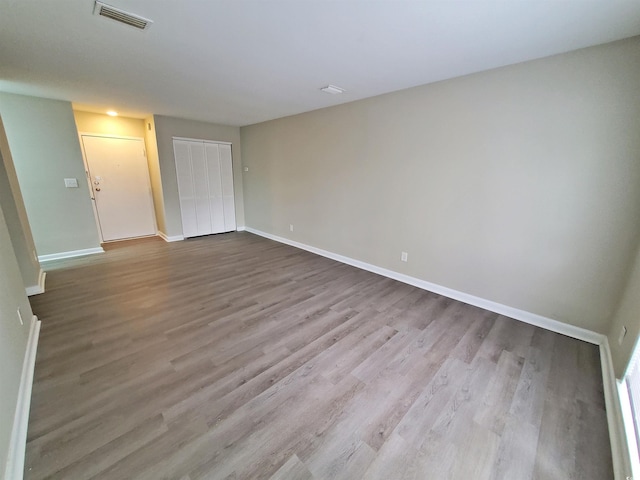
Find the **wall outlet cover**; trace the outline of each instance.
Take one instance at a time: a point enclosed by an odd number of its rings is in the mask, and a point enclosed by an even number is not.
[[[618,340],[618,344],[621,345],[627,333],[627,329],[626,326],[623,326],[620,333]]]

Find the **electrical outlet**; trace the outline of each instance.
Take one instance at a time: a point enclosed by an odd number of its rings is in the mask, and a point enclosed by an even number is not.
[[[291,224],[289,225],[290,231],[291,232],[295,231],[294,230],[294,226],[295,225]]]
[[[627,329],[626,326],[623,326],[620,333],[618,340],[618,344],[621,345],[627,333]]]
[[[18,307],[17,312],[18,317],[20,324],[20,325],[24,325],[23,319],[21,314],[20,307]]]
[[[406,262],[408,261],[408,253],[406,252],[401,252],[401,261]]]

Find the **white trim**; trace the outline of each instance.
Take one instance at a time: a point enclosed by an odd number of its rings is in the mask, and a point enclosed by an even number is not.
[[[626,441],[627,451],[629,452],[628,459],[631,466],[632,477],[640,478],[640,460],[636,452],[638,452],[638,446],[637,442],[633,416],[626,377],[623,377],[623,380],[616,380],[617,391],[622,422],[622,432]]]
[[[45,293],[45,288],[46,272],[40,268],[39,273],[38,280],[38,284],[26,287],[26,294],[29,296]]]
[[[629,446],[623,420],[623,407],[620,392],[621,387],[615,377],[609,343],[607,337],[603,335],[602,341],[600,344],[600,353],[603,381],[603,386],[606,410],[615,480],[628,480],[632,478],[632,471]]]
[[[196,138],[182,137],[173,136],[172,138],[173,140],[188,141],[194,141],[207,143],[218,144],[232,145],[232,142],[221,141],[215,140],[200,139]]]
[[[83,131],[84,132],[78,132],[80,136],[85,136],[98,137],[122,139],[131,140],[142,140],[144,144],[144,137],[131,136],[119,135],[105,134],[99,133],[95,133]]]
[[[246,231],[338,261],[347,264],[432,292],[515,319],[590,343],[600,345],[603,335],[589,330],[536,314],[488,300],[413,277],[364,262],[274,235],[246,226]]]
[[[638,447],[635,428],[635,422],[632,411],[630,397],[627,382],[627,378],[631,373],[633,368],[638,368],[638,364],[640,355],[640,340],[636,339],[631,358],[624,370],[620,380],[615,379],[617,398],[620,409],[620,434],[625,441],[627,449],[623,451],[629,454],[624,457],[628,462],[625,466],[629,467],[633,477],[640,478],[640,460],[638,457]],[[611,366],[613,374],[611,374],[612,378],[615,372]],[[612,363],[610,357],[609,361]]]
[[[236,229],[236,231],[245,231],[246,229],[246,227],[244,226],[238,226]]]
[[[172,236],[168,236],[164,233],[158,230],[157,235],[158,236],[164,240],[164,241],[169,243],[172,242],[180,241],[184,240],[184,236],[180,235]]]
[[[21,480],[23,476],[28,423],[36,355],[38,340],[41,323],[34,314],[31,322],[28,340],[24,358],[20,385],[17,400],[6,465],[4,474],[4,478],[12,480]]]
[[[39,255],[37,259],[41,262],[45,262],[69,258],[94,254],[104,253],[103,247],[97,247],[95,248],[84,249],[43,255]]]

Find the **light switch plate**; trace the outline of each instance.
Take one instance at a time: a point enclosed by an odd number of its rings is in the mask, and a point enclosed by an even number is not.
[[[78,188],[78,182],[76,178],[65,178],[64,180],[66,189],[67,188]]]

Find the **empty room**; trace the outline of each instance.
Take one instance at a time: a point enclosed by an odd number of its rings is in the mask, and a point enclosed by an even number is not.
[[[639,1],[410,1],[322,0],[292,1],[0,0],[0,473],[0,480],[162,479],[387,480],[451,479],[627,480],[640,477],[640,43]]]

